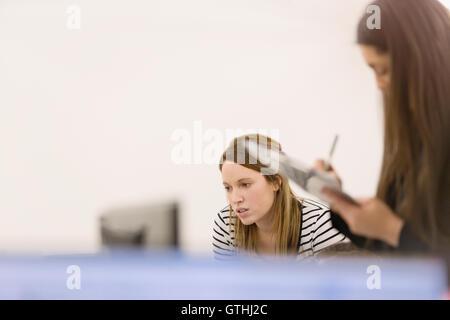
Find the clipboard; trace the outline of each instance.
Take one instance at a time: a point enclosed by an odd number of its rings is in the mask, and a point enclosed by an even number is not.
[[[287,155],[286,153],[275,149],[270,149],[260,145],[255,142],[250,140],[246,148],[251,158],[259,160],[263,165],[262,174],[279,174],[284,176],[291,180],[304,190],[329,204],[330,200],[321,192],[324,187],[328,188],[334,193],[345,201],[357,206],[360,206],[353,198],[342,190],[339,183],[334,176],[328,173],[319,171],[303,163],[299,160]]]
[[[324,187],[328,187],[331,191],[344,200],[356,206],[361,205],[349,195],[343,191],[338,181],[329,173],[319,171],[309,166],[279,150],[269,149],[250,140],[246,148],[249,153],[250,159],[257,160],[263,164],[262,174],[279,174],[284,176],[291,180],[304,190],[322,200],[329,205],[331,201],[321,191]],[[366,237],[355,235],[349,230],[348,226],[341,216],[330,210],[331,221],[333,226],[353,242],[358,247],[364,247],[367,241]]]

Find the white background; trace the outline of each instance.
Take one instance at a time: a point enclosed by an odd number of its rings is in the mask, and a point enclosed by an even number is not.
[[[332,161],[344,180],[344,189],[356,196],[374,195],[380,167],[382,138],[381,100],[373,75],[364,62],[355,41],[356,25],[368,2],[361,0],[325,0],[319,1],[285,0],[196,0],[120,1],[92,0],[66,1],[2,0],[0,7],[0,251],[79,252],[95,252],[100,246],[98,217],[104,210],[118,206],[177,198],[181,205],[180,245],[188,252],[209,253],[212,219],[217,211],[227,204],[217,165],[200,164],[176,165],[171,158],[171,152],[176,143],[170,139],[175,130],[184,129],[193,134],[194,121],[201,121],[204,130],[215,129],[225,134],[225,129],[276,129],[285,152],[312,164],[314,158],[327,156],[334,134],[341,135]],[[81,7],[81,30],[67,29],[67,7],[73,3]]]

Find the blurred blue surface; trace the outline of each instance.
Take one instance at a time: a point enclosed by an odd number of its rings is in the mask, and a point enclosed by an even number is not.
[[[368,259],[359,259],[353,258],[298,261],[279,260],[275,261],[259,261],[248,258],[225,262],[214,261],[208,257],[188,256],[175,252],[121,251],[123,252],[106,252],[94,255],[14,256],[0,256],[0,299],[7,299],[200,299],[245,299],[272,299],[276,300],[307,299],[442,299],[447,289],[446,270],[445,265],[438,260],[430,259]],[[367,270],[370,265],[379,266],[381,289],[368,289],[367,279],[372,276]],[[67,281],[73,274],[67,273],[67,268],[72,265],[79,266],[80,289],[68,289]]]

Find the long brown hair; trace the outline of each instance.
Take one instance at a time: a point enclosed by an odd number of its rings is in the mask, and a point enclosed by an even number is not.
[[[296,254],[299,239],[301,212],[297,198],[290,188],[288,181],[285,177],[278,175],[281,179],[281,184],[276,192],[275,198],[271,209],[274,213],[273,227],[273,231],[275,235],[276,246],[275,251],[276,255]],[[260,134],[248,134],[233,139],[228,147],[223,154],[219,166],[219,170],[222,171],[222,166],[225,161],[235,162],[249,169],[257,171],[261,173],[264,168],[268,168],[258,159],[252,159],[247,150],[241,146],[248,146],[249,141],[256,142],[258,146],[263,146],[269,149],[282,151],[281,146],[278,142],[271,138]],[[233,211],[231,204],[229,203],[230,221],[234,221],[235,229],[235,247],[254,253],[256,250],[256,224],[245,225],[238,219]],[[278,183],[277,175],[263,174],[266,181],[270,183]],[[242,153],[243,158],[239,158],[239,153]]]
[[[370,29],[365,25],[370,14],[365,14],[360,21],[357,33],[357,44],[374,46],[381,53],[390,53],[392,67],[390,85],[384,96],[384,150],[382,167],[376,196],[388,203],[400,217],[404,219],[413,230],[419,236],[433,248],[444,245],[447,249],[450,242],[450,22],[449,13],[445,7],[436,0],[378,0],[370,3],[379,6],[381,13],[381,29]]]

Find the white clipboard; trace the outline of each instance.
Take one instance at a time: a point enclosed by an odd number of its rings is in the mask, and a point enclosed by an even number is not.
[[[294,158],[289,156],[285,153],[276,149],[270,149],[264,146],[259,145],[254,141],[250,140],[245,148],[249,153],[251,159],[257,160],[267,167],[262,168],[262,174],[279,174],[286,177],[291,180],[307,192],[330,204],[330,199],[325,196],[322,192],[323,187],[327,187],[344,200],[354,205],[360,206],[351,196],[342,191],[339,183],[333,175],[325,172],[318,171],[311,167]]]

